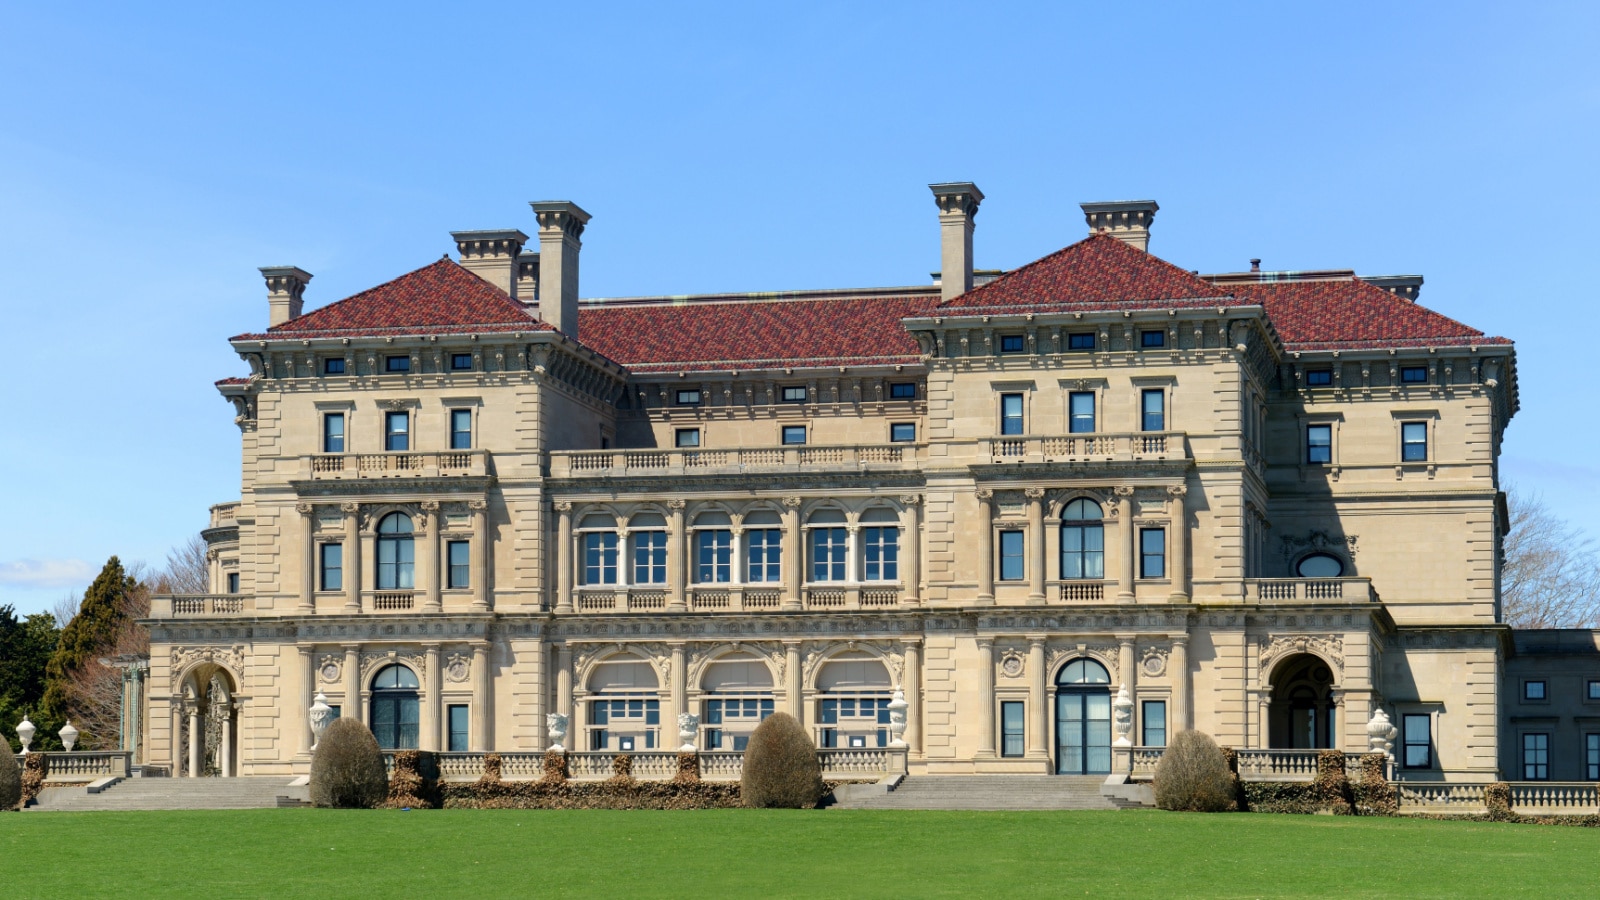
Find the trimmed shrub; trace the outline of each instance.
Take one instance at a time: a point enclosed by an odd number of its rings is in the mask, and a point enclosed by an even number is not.
[[[1393,815],[1398,813],[1398,800],[1396,788],[1386,777],[1388,758],[1384,753],[1370,753],[1360,757],[1360,777],[1358,783],[1350,788],[1358,815]]]
[[[701,772],[698,752],[692,751],[679,751],[677,758],[677,769],[672,782],[678,784],[694,784],[701,782]]]
[[[1153,787],[1157,807],[1169,810],[1209,812],[1231,811],[1236,808],[1234,786],[1223,751],[1208,734],[1193,730],[1186,730],[1176,734],[1165,750],[1154,772]]]
[[[395,764],[393,776],[389,780],[388,794],[384,807],[394,809],[430,809],[435,807],[437,794],[436,762],[431,752],[412,750],[404,750],[395,752]]]
[[[21,782],[22,794],[19,805],[24,806],[36,799],[43,786],[44,781],[48,773],[46,758],[42,753],[32,752],[25,758]]]
[[[744,758],[740,795],[745,806],[755,808],[814,808],[825,792],[815,745],[801,724],[790,714],[779,712],[770,716],[758,726],[749,739]]]
[[[8,811],[18,807],[22,798],[22,773],[9,746],[0,748],[0,811]]]
[[[372,732],[358,719],[340,718],[329,725],[322,736],[312,760],[310,783],[310,796],[314,806],[329,808],[374,808],[385,802],[388,794],[388,780],[382,753]]]

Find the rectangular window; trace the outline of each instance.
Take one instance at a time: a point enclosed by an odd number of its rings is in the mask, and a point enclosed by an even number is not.
[[[329,722],[336,720],[341,717],[341,706],[336,704],[329,704],[330,711]]]
[[[1431,716],[1426,714],[1404,714],[1402,718],[1402,765],[1409,769],[1426,769],[1432,767],[1431,750]]]
[[[1141,394],[1141,430],[1148,432],[1157,432],[1165,430],[1165,391],[1161,389],[1144,389]]]
[[[784,445],[802,445],[806,443],[806,426],[783,426],[781,434],[781,440]]]
[[[1428,369],[1424,366],[1407,366],[1400,369],[1400,379],[1403,384],[1425,384],[1428,380]]]
[[[411,371],[411,360],[409,356],[390,356],[385,358],[385,371],[389,373],[407,373]]]
[[[663,531],[634,531],[633,584],[666,584],[667,533]]]
[[[328,358],[323,361],[323,373],[326,375],[346,374],[346,361],[342,358]]]
[[[812,555],[811,582],[845,581],[846,575],[847,531],[842,526],[835,528],[815,528],[811,530]]]
[[[1001,705],[1001,725],[1002,729],[1001,752],[1002,757],[1022,757],[1025,752],[1025,703],[1018,701],[1003,701]]]
[[[1305,382],[1307,386],[1315,387],[1320,386],[1330,386],[1332,383],[1332,369],[1313,369],[1306,372]]]
[[[1331,443],[1332,425],[1308,425],[1306,429],[1306,441],[1307,453],[1306,460],[1308,464],[1331,464]]]
[[[1523,699],[1530,701],[1543,701],[1547,699],[1547,683],[1542,680],[1524,681]]]
[[[405,412],[386,412],[385,417],[385,451],[409,451],[409,414]]]
[[[728,530],[705,530],[696,532],[697,552],[697,569],[696,582],[701,583],[727,583],[732,581],[732,532]]]
[[[453,353],[450,358],[450,366],[453,371],[466,371],[473,369],[473,355],[470,353]]]
[[[1585,776],[1588,781],[1600,781],[1600,733],[1587,733],[1585,737]]]
[[[781,398],[785,402],[805,402],[807,399],[807,388],[804,386],[786,386],[782,388]]]
[[[754,583],[775,583],[781,579],[781,531],[777,529],[753,529],[746,532],[747,554],[747,581]]]
[[[1143,701],[1142,706],[1142,729],[1141,740],[1144,747],[1165,747],[1167,739],[1166,701]]]
[[[342,580],[342,545],[337,543],[324,543],[319,546],[320,589],[324,591],[338,591],[343,589]]]
[[[472,448],[472,411],[465,409],[450,410],[450,448],[456,450],[466,450]]]
[[[1000,395],[1001,415],[1001,435],[1020,435],[1024,433],[1023,409],[1023,395],[1019,393],[1009,393]]]
[[[452,589],[465,589],[470,587],[470,541],[453,540],[446,543],[446,587]]]
[[[1096,431],[1095,412],[1095,394],[1091,392],[1070,392],[1069,397],[1069,433],[1092,433]]]
[[[1025,547],[1024,532],[1019,530],[1007,530],[999,532],[999,579],[1003,581],[1020,581],[1025,578],[1024,557]]]
[[[1161,348],[1166,346],[1166,333],[1162,331],[1150,330],[1141,332],[1141,346],[1144,348]]]
[[[697,428],[682,428],[675,431],[675,446],[679,448],[695,448],[700,446],[700,430]]]
[[[1150,579],[1164,578],[1166,574],[1165,567],[1165,528],[1143,528],[1139,530],[1140,544],[1140,577]]]
[[[914,442],[916,439],[916,427],[914,423],[893,423],[891,426],[890,438],[892,442]]]
[[[345,413],[326,413],[323,418],[323,430],[322,453],[345,453]]]
[[[863,581],[896,581],[898,577],[898,543],[899,527],[864,527],[861,532],[863,536]]]
[[[240,577],[238,572],[231,572],[226,575],[227,594],[238,594],[240,585]]]
[[[1523,738],[1523,781],[1542,781],[1549,780],[1549,764],[1550,760],[1549,741],[1550,735],[1546,733],[1524,733]]]
[[[693,406],[701,404],[701,391],[697,389],[691,389],[689,390],[678,390],[676,393],[676,401],[677,405]]]
[[[448,737],[447,746],[449,752],[467,752],[469,744],[469,708],[465,705],[448,705],[447,710],[447,717]]]
[[[1002,335],[1000,348],[1001,352],[1007,354],[1023,352],[1025,347],[1024,335]]]
[[[1586,695],[1588,700],[1600,700],[1600,680],[1592,679],[1587,681]]]
[[[1428,460],[1427,443],[1427,424],[1422,422],[1408,422],[1402,424],[1402,462],[1424,461]]]
[[[584,585],[613,585],[617,583],[617,536],[613,531],[584,534]]]
[[[1077,333],[1068,335],[1068,349],[1074,351],[1087,351],[1094,350],[1096,345],[1096,337],[1094,333]]]
[[[915,383],[892,383],[890,386],[890,399],[916,399],[916,387]]]

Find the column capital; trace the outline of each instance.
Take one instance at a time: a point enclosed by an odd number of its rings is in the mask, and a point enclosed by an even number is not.
[[[1169,496],[1180,499],[1186,495],[1188,486],[1180,484],[1169,486],[1166,489]]]
[[[573,502],[565,500],[559,500],[553,502],[553,507],[557,512],[564,513],[570,513],[573,509]]]
[[[798,509],[803,503],[803,498],[799,497],[784,497],[781,502],[784,507],[791,509]]]
[[[1025,638],[1029,641],[1030,648],[1041,648],[1045,646],[1048,640],[1046,636],[1042,635],[1029,635]]]
[[[347,514],[356,514],[360,512],[361,504],[354,502],[342,502],[339,507],[341,511]]]
[[[419,508],[423,511],[429,513],[437,513],[441,507],[439,500],[424,500],[419,503]]]
[[[992,649],[995,639],[991,636],[978,636],[976,639],[977,646],[981,649],[987,650]]]
[[[916,495],[904,495],[899,498],[902,505],[909,507],[914,507],[921,504],[922,500],[921,495]]]
[[[683,511],[686,507],[686,500],[679,498],[676,498],[667,500],[666,505],[669,509],[676,511]]]
[[[480,512],[487,509],[488,504],[486,499],[472,499],[467,501],[467,507],[474,512]]]
[[[978,500],[985,502],[992,500],[994,496],[994,490],[986,488],[976,488],[974,494]]]
[[[1046,491],[1043,487],[1030,487],[1024,489],[1024,495],[1029,499],[1036,500],[1040,500],[1045,497]]]
[[[309,503],[301,502],[296,504],[295,508],[298,513],[303,516],[309,517],[314,513],[315,509],[314,505]]]
[[[1134,494],[1134,487],[1127,485],[1118,485],[1113,488],[1114,495],[1120,499],[1131,499]]]

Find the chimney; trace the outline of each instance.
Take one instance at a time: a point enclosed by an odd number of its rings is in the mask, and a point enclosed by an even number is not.
[[[1141,251],[1148,251],[1150,228],[1159,206],[1154,200],[1130,201],[1090,202],[1081,204],[1091,235],[1106,233]]]
[[[1422,275],[1398,275],[1396,276],[1361,276],[1361,280],[1388,291],[1397,296],[1414,303],[1417,301],[1424,280]]]
[[[933,184],[929,186],[938,205],[941,237],[941,268],[939,279],[942,300],[947,301],[973,289],[973,247],[972,238],[977,211],[985,195],[971,182]]]
[[[303,293],[313,275],[295,266],[271,266],[258,269],[264,277],[269,293],[269,327],[275,327],[300,316],[303,308]]]
[[[578,337],[579,259],[582,232],[592,216],[570,201],[536,201],[529,203],[538,218],[540,244],[538,282],[541,287],[539,317],[573,339]]]
[[[535,305],[538,300],[540,253],[524,249],[516,258],[516,290],[514,297],[525,305]]]
[[[459,231],[450,233],[457,245],[462,266],[505,292],[513,298],[517,297],[516,259],[529,238],[518,229],[502,230]]]

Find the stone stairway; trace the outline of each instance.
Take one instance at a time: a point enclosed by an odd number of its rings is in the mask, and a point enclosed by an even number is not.
[[[224,809],[271,808],[282,805],[300,805],[308,799],[307,788],[288,786],[288,777],[241,777],[237,778],[137,778],[125,779],[93,795],[83,787],[46,788],[27,810],[50,811]]]
[[[894,791],[881,793],[854,793],[834,807],[844,809],[1034,810],[1063,809],[1111,810],[1139,806],[1103,796],[1100,790],[1106,776],[1051,776],[982,775],[978,776],[927,776],[907,777]]]

